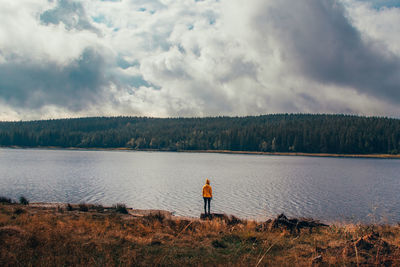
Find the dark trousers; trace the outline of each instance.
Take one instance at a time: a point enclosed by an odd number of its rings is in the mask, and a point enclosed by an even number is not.
[[[202,198],[204,199],[204,209],[206,215],[207,213],[206,208],[207,206],[207,202],[208,204],[208,214],[210,214],[210,206],[211,198],[207,198],[206,197]]]

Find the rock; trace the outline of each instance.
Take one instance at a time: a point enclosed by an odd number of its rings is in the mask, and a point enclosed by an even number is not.
[[[159,240],[152,240],[150,244],[152,246],[159,246],[163,243]]]
[[[202,213],[201,212],[200,219],[204,219],[202,220],[207,219],[211,219],[212,217],[212,215]]]

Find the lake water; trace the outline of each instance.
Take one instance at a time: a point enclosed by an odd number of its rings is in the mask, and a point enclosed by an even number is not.
[[[312,217],[328,222],[368,222],[395,223],[400,221],[400,161],[387,159],[362,159],[248,155],[199,153],[112,151],[48,150],[32,149],[0,149],[0,195],[17,199],[23,195],[32,202],[44,202],[97,203],[105,205],[124,203],[129,207],[141,209],[162,209],[172,211],[177,215],[198,217],[203,208],[201,190],[206,178],[210,178],[213,189],[212,211],[232,214],[244,218],[251,218],[260,220],[273,217],[282,212],[290,216]]]

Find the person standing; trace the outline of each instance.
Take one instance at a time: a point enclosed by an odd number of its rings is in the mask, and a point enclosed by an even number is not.
[[[208,203],[208,215],[211,215],[210,210],[210,204],[212,197],[212,186],[211,188],[209,179],[206,179],[206,184],[203,186],[202,191],[204,202],[204,209],[206,217],[207,215],[207,210],[206,208]]]

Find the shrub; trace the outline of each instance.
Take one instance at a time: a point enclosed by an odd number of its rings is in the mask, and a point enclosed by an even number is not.
[[[57,210],[59,213],[64,213],[64,211],[62,207],[60,205],[59,207],[58,205]]]
[[[79,206],[79,211],[86,212],[89,210],[88,205],[84,204],[85,203],[80,203]]]
[[[240,224],[243,222],[240,219],[233,215],[231,215],[229,219],[228,217],[227,224],[230,225],[235,225]]]
[[[72,211],[73,209],[73,207],[68,203],[66,208],[67,210],[68,211]]]
[[[18,208],[14,210],[14,214],[19,215],[26,212],[24,211],[26,210],[20,209],[22,208]]]
[[[225,242],[218,240],[213,240],[212,242],[212,246],[215,248],[227,248],[227,244],[226,246]]]
[[[100,212],[104,212],[104,208],[105,210],[104,206],[100,205],[96,204],[98,205],[93,205],[92,204],[91,209],[97,210],[95,211],[102,213]]]
[[[11,199],[6,197],[0,196],[0,203],[7,203],[11,204],[12,202],[12,200]]]
[[[128,211],[125,204],[124,204],[119,203],[115,205],[114,208],[116,211],[116,212],[124,214],[128,214]]]
[[[29,202],[24,196],[20,196],[19,200],[20,204],[24,205],[28,205],[29,203]]]

